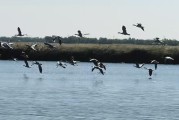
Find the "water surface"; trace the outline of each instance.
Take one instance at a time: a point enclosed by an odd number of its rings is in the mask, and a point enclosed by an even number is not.
[[[60,67],[56,69],[56,62],[42,62],[43,66],[43,73],[40,74],[37,66],[32,66],[32,68],[27,68],[23,67],[24,61],[0,61],[0,104],[0,118],[3,120],[120,120],[175,120],[179,118],[179,82],[178,75],[179,77],[178,65],[159,65],[157,70],[153,73],[152,79],[149,79],[148,71],[144,69],[138,69],[132,66],[134,64],[118,64],[106,63],[107,70],[105,71],[105,75],[100,74],[98,70],[91,71],[92,63],[79,63],[78,66],[74,66],[68,65],[66,69]],[[147,67],[154,68],[154,65],[144,65]]]

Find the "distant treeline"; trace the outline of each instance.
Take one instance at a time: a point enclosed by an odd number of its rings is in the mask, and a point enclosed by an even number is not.
[[[125,39],[115,39],[99,38],[100,39],[94,38],[81,38],[73,36],[69,37],[67,37],[61,38],[61,39],[63,43],[72,44],[80,43],[87,44],[128,44],[145,45],[150,45],[155,44],[154,41],[155,40],[147,40],[131,38]],[[53,37],[51,36],[47,36],[43,38],[35,37],[0,37],[0,41],[13,42],[47,42],[51,43],[53,39]],[[175,40],[167,39],[162,39],[162,40],[166,45],[177,46],[179,45],[179,41]],[[58,42],[57,40],[56,42]]]

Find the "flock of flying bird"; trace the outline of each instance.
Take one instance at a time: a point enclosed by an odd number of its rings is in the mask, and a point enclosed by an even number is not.
[[[29,66],[28,59],[29,57],[25,51],[21,51],[20,56],[21,59],[23,59],[25,64],[23,66],[27,68],[31,68],[31,66],[36,65],[38,66],[40,74],[41,72],[42,74],[42,65],[41,63],[37,61],[33,61],[30,67],[30,64]],[[94,69],[98,69],[101,73],[102,74],[104,75],[103,69],[106,70],[106,69],[105,65],[101,62],[100,62],[96,59],[89,59],[91,60],[89,61],[94,63],[94,66],[92,68],[92,72]],[[74,66],[78,64],[77,63],[80,61],[75,61],[73,56],[70,57],[72,58],[68,61],[57,61],[56,67],[61,66],[62,68],[66,68],[67,66],[66,62],[67,63],[68,63]],[[3,49],[13,50],[13,47],[10,45],[13,45],[13,43],[7,42],[0,42],[0,47],[5,48]],[[37,44],[28,45],[28,44],[26,45],[27,49],[25,50],[30,50],[37,51],[36,46],[37,48]],[[61,46],[62,42],[61,37],[59,36],[55,36],[52,40],[54,43],[56,39],[57,41],[58,39],[58,42]],[[21,29],[18,27],[17,29],[18,33],[18,34],[14,36],[25,36],[28,34],[22,34]],[[44,46],[45,45],[51,49],[56,47],[55,46],[47,42],[44,42]],[[88,34],[82,34],[80,30],[77,30],[78,34],[74,34],[80,37],[83,37],[85,35],[90,35]],[[16,58],[12,57],[14,61],[17,61],[18,58]]]
[[[150,68],[144,67],[142,67],[146,64],[144,63],[140,64],[138,63],[137,62],[135,66],[134,64],[134,67],[139,68],[143,68],[147,70],[148,70],[150,78],[148,79],[151,79],[152,74],[154,70]],[[171,57],[169,56],[165,56],[167,57],[164,57],[164,62],[167,63],[169,61],[173,61],[175,60]],[[159,63],[157,60],[151,60],[151,62],[149,63],[154,64],[155,71],[156,69],[157,71],[157,67]]]
[[[93,70],[97,69],[101,72],[100,73],[104,75],[104,70],[106,70],[106,66],[101,62],[98,60],[94,58],[93,58],[88,61],[93,62],[94,66],[92,67],[92,71],[95,71]],[[76,66],[78,61],[75,61],[73,56],[72,55],[70,61],[65,61],[65,62],[61,61],[57,61],[57,67],[60,66],[63,68],[66,68],[67,66],[66,62],[72,65]],[[31,68],[28,63],[27,58],[28,60],[28,56],[26,52],[22,51],[21,52],[20,56],[24,61],[25,65],[22,65],[28,68]],[[0,46],[3,48],[8,49],[13,49],[13,47],[11,45],[14,43],[4,42],[0,42]],[[41,63],[37,61],[33,61],[31,66],[33,65],[37,65],[39,69],[39,72],[42,73],[42,65]],[[26,45],[28,50],[30,50],[37,51],[36,47],[37,45],[38,44],[35,44],[31,45]],[[127,31],[125,26],[122,26],[122,32],[117,32],[120,34],[126,35],[130,35]],[[54,43],[57,39],[60,46],[62,43],[62,41],[60,36],[55,36],[52,40]],[[87,34],[81,34],[83,33],[79,30],[78,29],[76,36],[80,37],[81,38],[85,36],[83,35],[89,35],[89,33]],[[25,36],[28,34],[22,34],[21,29],[19,27],[17,28],[18,34],[14,36]],[[138,24],[133,24],[133,26],[137,27],[143,30],[144,32],[144,28],[141,23],[136,23]],[[154,42],[158,44],[160,44],[164,45],[165,44],[161,41],[160,41],[158,37],[156,37]],[[50,48],[55,48],[55,46],[47,42],[44,42],[44,46],[45,45]],[[157,64],[160,63],[156,60],[152,60],[151,63],[155,65],[155,70],[157,69]],[[144,66],[144,62],[143,64],[135,63],[137,64],[133,67],[140,68],[141,68]],[[144,67],[146,69],[149,71],[149,76],[151,76],[153,71],[154,71],[153,69]],[[164,58],[165,62],[169,60],[175,60],[171,57],[168,56]],[[17,60],[19,58],[13,58],[13,60]]]

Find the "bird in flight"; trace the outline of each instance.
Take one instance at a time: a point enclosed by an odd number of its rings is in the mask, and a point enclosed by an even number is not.
[[[33,44],[31,45],[25,45],[29,48],[26,49],[30,49],[36,51],[38,50],[35,48],[37,45],[38,44]]]
[[[73,56],[72,55],[70,61],[67,61],[68,63],[74,66],[78,64],[77,63],[80,61],[75,61]]]
[[[161,39],[157,37],[155,39],[154,37],[154,42],[152,43],[157,44],[165,45],[166,44],[162,41],[158,39]]]
[[[64,68],[66,68],[67,65],[63,62],[61,61],[57,61],[57,65],[56,63],[57,67],[60,66]]]
[[[136,26],[134,23],[133,26],[135,26],[143,30],[144,32],[144,28],[141,23],[137,23]]]
[[[136,64],[134,67],[138,68],[142,68],[143,67],[145,63],[141,64],[137,63]]]
[[[129,34],[128,34],[125,26],[122,26],[122,33],[120,32],[117,33],[125,35],[131,35]]]
[[[14,36],[24,36],[28,34],[22,34],[20,27],[17,28],[18,34]]]
[[[167,57],[164,57],[164,63],[170,62],[175,60],[171,57],[169,56],[165,56]]]
[[[144,67],[144,68],[148,70],[150,78],[148,79],[151,79],[152,74],[154,70],[153,69]]]
[[[56,39],[57,41],[58,39],[58,42],[61,46],[62,42],[62,38],[59,36],[54,36],[53,41],[54,43]]]
[[[151,63],[155,65],[155,71],[157,68],[157,64],[160,63],[156,60],[152,60]]]
[[[98,62],[100,61],[94,58],[93,58],[89,60],[91,63],[92,61],[95,66],[99,66],[100,68],[104,68],[104,70],[106,70],[106,66],[101,62]]]
[[[82,38],[83,37],[85,36],[83,35],[89,35],[89,33],[83,34],[82,33],[79,29],[78,32],[77,30],[78,34],[74,34]]]
[[[14,48],[10,45],[14,43],[9,44],[11,43],[5,42],[0,42],[0,46],[6,49],[12,49]]]
[[[35,64],[38,65],[39,71],[41,74],[42,72],[42,64],[37,61],[34,61],[31,66]]]
[[[30,67],[26,58],[24,60],[25,65],[22,65],[28,68],[30,68]]]

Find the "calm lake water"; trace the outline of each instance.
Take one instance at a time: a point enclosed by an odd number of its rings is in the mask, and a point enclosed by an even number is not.
[[[179,66],[177,65],[159,65],[157,70],[153,72],[152,79],[149,79],[148,71],[144,69],[138,69],[132,66],[134,64],[118,64],[106,63],[107,69],[104,75],[100,74],[98,70],[91,71],[92,63],[79,63],[78,66],[72,66],[68,64],[66,70],[60,67],[56,68],[56,62],[41,62],[43,65],[43,73],[40,74],[36,65],[32,66],[32,68],[27,68],[23,67],[24,61],[0,61],[0,119],[3,120],[175,120],[179,119]],[[147,64],[146,67],[154,68],[154,66]]]

